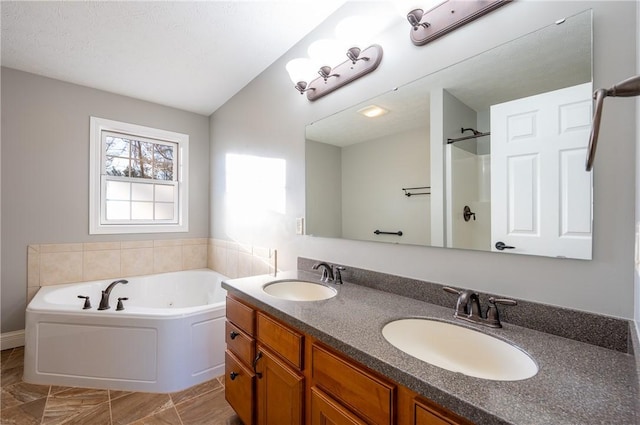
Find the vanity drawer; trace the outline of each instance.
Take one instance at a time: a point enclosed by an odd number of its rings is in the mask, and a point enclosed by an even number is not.
[[[363,368],[333,353],[318,345],[314,344],[312,348],[312,383],[342,403],[372,424],[383,425],[390,425],[393,420],[393,408],[395,389],[395,385],[379,378],[370,373]]]
[[[257,339],[263,344],[277,353],[292,366],[300,371],[303,367],[303,356],[304,338],[302,334],[258,311],[257,316]]]
[[[233,323],[226,321],[225,324],[225,340],[228,350],[232,351],[236,357],[247,365],[250,365],[255,357],[255,340],[242,331],[240,328],[236,327]]]
[[[434,403],[427,400],[422,400],[417,398],[413,400],[414,412],[414,419],[412,423],[414,425],[473,425],[472,423],[439,406]]]
[[[239,416],[243,423],[249,425],[254,423],[254,387],[255,375],[238,360],[228,349],[225,353],[225,397],[227,401]]]
[[[227,296],[226,301],[226,315],[229,321],[230,321],[250,336],[254,336],[255,332],[255,311],[254,309],[235,299]]]

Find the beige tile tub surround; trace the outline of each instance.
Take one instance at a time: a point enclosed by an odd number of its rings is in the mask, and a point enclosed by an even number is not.
[[[275,262],[275,250],[236,243],[235,242],[202,238],[176,239],[89,243],[37,244],[28,246],[27,303],[31,300],[41,286],[45,286],[106,279],[203,268],[209,268],[231,278],[273,273]]]
[[[274,273],[276,265],[277,251],[273,249],[237,243],[237,242],[215,239],[210,239],[208,253],[208,267],[219,272],[224,275],[233,278],[245,277],[258,275]]]

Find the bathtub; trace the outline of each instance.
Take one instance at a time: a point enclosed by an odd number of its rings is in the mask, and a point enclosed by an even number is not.
[[[101,292],[115,279],[45,287],[41,288],[26,309],[24,380],[28,383],[120,390],[168,393],[182,390],[224,374],[224,353],[225,291],[220,284],[225,277],[209,269],[201,269],[126,278],[129,284],[117,284],[110,294],[110,309],[99,311]],[[90,296],[92,309],[83,310],[84,300],[77,295]],[[123,303],[124,310],[116,311],[118,297],[128,297]]]

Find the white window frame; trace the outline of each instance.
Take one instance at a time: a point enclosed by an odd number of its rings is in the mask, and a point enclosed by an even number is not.
[[[90,201],[89,234],[96,234],[163,233],[168,232],[188,232],[189,228],[188,223],[188,194],[189,136],[185,134],[90,116]],[[119,133],[140,140],[150,139],[155,143],[164,141],[177,144],[177,168],[175,172],[177,179],[172,185],[177,188],[178,198],[174,206],[177,210],[173,216],[177,219],[169,223],[165,220],[148,221],[132,220],[106,221],[106,208],[105,154],[103,143],[103,132],[112,133]],[[150,183],[161,184],[166,183],[160,180],[152,180],[144,179]],[[111,181],[119,178],[109,177]]]

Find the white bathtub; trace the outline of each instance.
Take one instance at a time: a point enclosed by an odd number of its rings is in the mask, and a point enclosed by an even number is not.
[[[27,383],[163,393],[179,391],[209,380],[224,373],[224,354],[225,290],[220,286],[225,277],[209,269],[202,269],[127,278],[129,284],[117,284],[110,294],[110,309],[99,311],[101,292],[115,279],[41,288],[29,304],[26,312],[24,379]],[[90,296],[92,309],[83,310],[84,300],[77,295]],[[116,311],[118,297],[127,297],[122,311]]]

